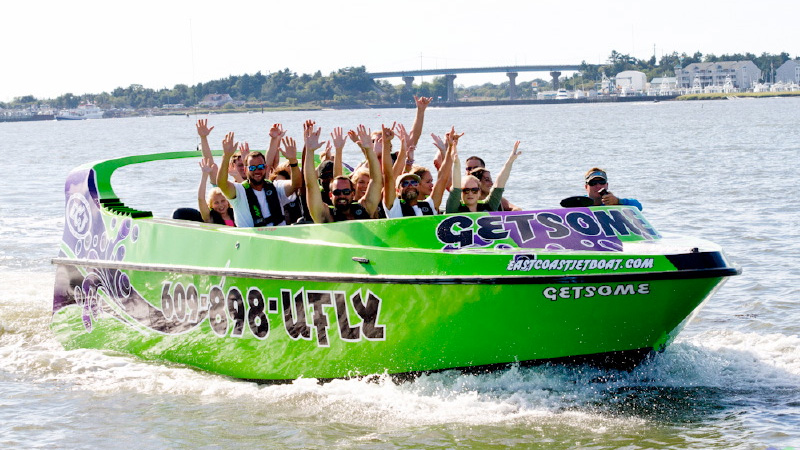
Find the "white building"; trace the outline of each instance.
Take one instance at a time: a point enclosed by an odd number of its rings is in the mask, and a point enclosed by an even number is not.
[[[647,82],[646,75],[645,73],[638,71],[622,71],[615,76],[617,89],[622,92],[629,93],[640,93],[645,91]]]
[[[677,77],[659,77],[654,79],[649,83],[649,87],[647,93],[651,96],[659,96],[674,95],[678,93],[677,82]]]
[[[233,101],[229,94],[209,94],[204,97],[204,99],[197,104],[202,107],[218,107]]]
[[[749,89],[761,78],[761,72],[752,61],[723,61],[722,62],[692,63],[682,69],[677,66],[675,70],[679,89],[694,90],[698,86],[703,89],[709,86],[717,86],[721,88],[729,77],[733,87],[740,90]]]
[[[775,72],[776,81],[791,84],[800,84],[800,58],[795,60],[789,60],[783,63]]]

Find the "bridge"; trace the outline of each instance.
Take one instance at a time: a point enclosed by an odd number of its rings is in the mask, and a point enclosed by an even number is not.
[[[411,91],[415,76],[444,75],[447,87],[447,102],[456,102],[457,100],[454,94],[454,81],[457,74],[484,73],[505,73],[509,78],[509,96],[513,100],[518,98],[515,80],[520,72],[549,72],[552,78],[554,91],[558,89],[559,85],[558,79],[562,71],[580,71],[581,65],[526,65],[522,66],[509,66],[441,69],[432,69],[388,72],[376,72],[367,74],[371,79],[388,78],[401,78],[405,83],[406,90]]]

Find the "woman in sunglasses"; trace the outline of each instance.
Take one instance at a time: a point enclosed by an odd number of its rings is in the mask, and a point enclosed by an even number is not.
[[[516,141],[511,152],[486,200],[480,200],[481,195],[480,180],[472,175],[467,175],[462,178],[459,159],[457,151],[457,143],[458,139],[454,139],[449,145],[453,156],[453,164],[452,173],[454,187],[448,199],[446,206],[446,213],[489,211],[497,211],[500,206],[504,188],[509,176],[513,163],[522,152],[517,150],[521,141]]]

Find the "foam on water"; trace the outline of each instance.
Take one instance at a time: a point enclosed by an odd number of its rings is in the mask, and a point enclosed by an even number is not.
[[[284,385],[260,385],[228,378],[169,363],[142,361],[129,356],[94,350],[64,350],[49,332],[50,300],[39,286],[26,282],[34,275],[42,285],[52,285],[52,274],[6,271],[2,276],[7,298],[0,306],[0,372],[29,383],[60,386],[68,391],[83,391],[89,396],[113,397],[120,395],[178,398],[182,402],[216,405],[224,409],[237,404],[253,416],[265,415],[298,424],[322,421],[334,426],[364,426],[381,435],[421,427],[542,427],[562,430],[566,427],[584,427],[594,434],[630,432],[666,415],[671,421],[694,420],[698,410],[719,408],[714,402],[720,392],[783,392],[790,398],[800,393],[800,338],[794,335],[746,333],[727,330],[708,330],[677,341],[665,351],[630,372],[601,370],[585,366],[568,367],[558,366],[517,367],[488,374],[471,375],[450,371],[422,376],[413,381],[395,385],[387,375],[358,380],[336,380],[323,384],[307,378]]]

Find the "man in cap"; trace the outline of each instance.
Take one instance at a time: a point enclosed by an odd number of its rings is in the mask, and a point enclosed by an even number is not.
[[[330,184],[334,177],[334,161],[326,160],[321,162],[317,168],[322,199],[328,206],[333,206],[330,196]]]
[[[606,172],[599,168],[595,167],[586,172],[585,177],[585,188],[587,192],[587,196],[593,200],[595,206],[606,205],[625,205],[634,206],[642,211],[642,205],[638,200],[630,198],[619,198],[612,193],[608,191],[608,180]]]

